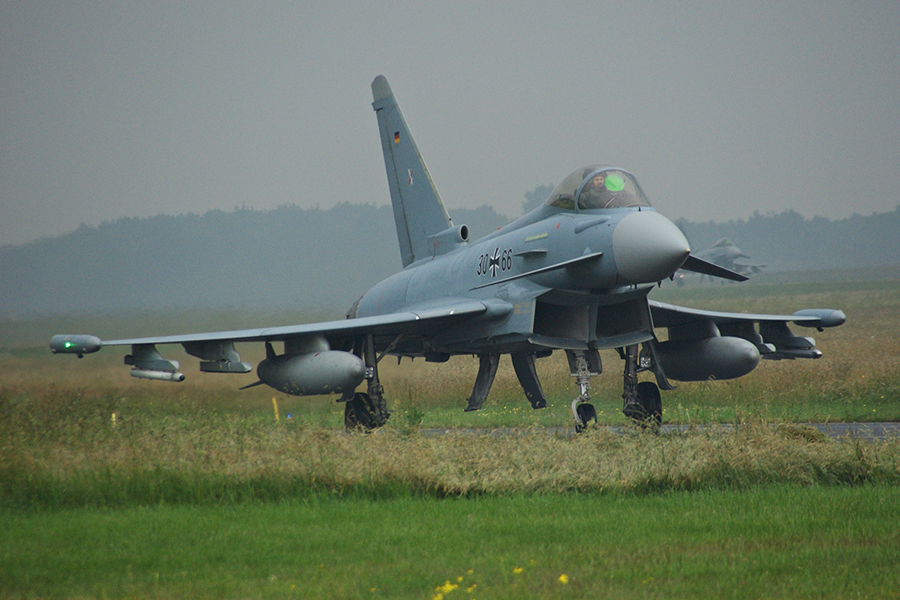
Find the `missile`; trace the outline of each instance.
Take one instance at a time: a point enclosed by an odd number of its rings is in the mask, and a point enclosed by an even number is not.
[[[130,372],[132,377],[139,378],[165,381],[180,382],[184,381],[185,377],[183,373],[175,371],[176,372],[150,370],[133,368]]]
[[[257,368],[257,373],[261,382],[284,393],[300,396],[307,395],[323,395],[353,390],[364,380],[366,371],[365,366],[359,357],[347,352],[329,350],[320,352],[287,354],[270,357],[260,362]]]
[[[704,381],[710,379],[724,380],[740,377],[752,371],[759,364],[760,352],[754,344],[742,338],[726,336],[693,340],[684,340],[661,342],[656,347],[656,353],[663,371],[668,378],[680,381]]]

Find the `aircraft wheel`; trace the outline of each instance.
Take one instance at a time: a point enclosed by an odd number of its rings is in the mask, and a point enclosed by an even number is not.
[[[357,430],[370,431],[378,426],[376,415],[376,408],[372,399],[369,394],[359,392],[354,394],[353,398],[345,403],[345,429],[349,431]]]
[[[576,433],[580,433],[583,431],[592,423],[596,424],[597,418],[596,408],[591,404],[585,403],[577,405],[576,412],[580,421],[580,424],[576,424]]]
[[[661,425],[662,419],[662,408],[661,397],[659,389],[655,383],[651,382],[642,382],[637,385],[637,390],[638,401],[641,407],[643,414],[643,423],[657,429]]]

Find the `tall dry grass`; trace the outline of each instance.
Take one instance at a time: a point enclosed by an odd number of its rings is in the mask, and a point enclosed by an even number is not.
[[[205,412],[147,415],[138,420],[104,418],[71,398],[53,410],[4,402],[0,432],[0,503],[10,506],[112,506],[166,502],[207,504],[224,502],[282,500],[324,493],[379,497],[415,494],[446,496],[548,492],[627,493],[689,489],[738,488],[764,484],[853,485],[869,483],[900,484],[900,440],[872,443],[849,439],[830,441],[814,430],[796,426],[779,428],[751,421],[726,434],[716,428],[695,429],[685,433],[658,435],[636,429],[617,434],[603,428],[578,436],[553,435],[545,429],[523,429],[512,432],[456,433],[430,436],[391,426],[368,435],[349,433],[298,423],[231,415],[212,420]]]

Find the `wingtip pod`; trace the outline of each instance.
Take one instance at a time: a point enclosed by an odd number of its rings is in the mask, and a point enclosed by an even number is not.
[[[52,353],[76,354],[80,357],[86,354],[97,352],[101,349],[102,345],[101,339],[95,336],[89,335],[71,335],[63,334],[53,336],[49,345]]]
[[[796,322],[796,324],[802,326],[823,328],[841,326],[846,320],[846,316],[843,311],[834,309],[804,309],[795,312],[793,316],[802,317],[813,317],[819,320],[816,322]]]

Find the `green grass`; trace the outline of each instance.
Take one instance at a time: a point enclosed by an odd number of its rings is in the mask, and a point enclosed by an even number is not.
[[[724,597],[737,598],[895,598],[900,580],[900,487],[801,488],[790,486],[740,491],[679,492],[647,496],[571,494],[486,496],[465,500],[406,497],[380,502],[320,495],[302,501],[211,507],[159,505],[118,510],[0,511],[0,592],[4,597],[279,598],[454,598]]]
[[[232,418],[215,422],[189,415],[167,416],[135,422],[110,422],[72,416],[41,421],[34,413],[6,412],[0,422],[0,507],[19,509],[116,508],[165,504],[209,505],[289,501],[324,494],[382,500],[422,496],[436,498],[527,493],[655,493],[684,490],[748,489],[766,485],[900,485],[900,439],[871,443],[848,438],[833,441],[817,431],[796,426],[772,427],[762,422],[743,424],[731,433],[708,428],[661,436],[637,429],[621,436],[602,429],[577,436],[558,436],[539,430],[512,435],[457,435],[425,436],[388,427],[370,435],[356,435],[300,424]]]

